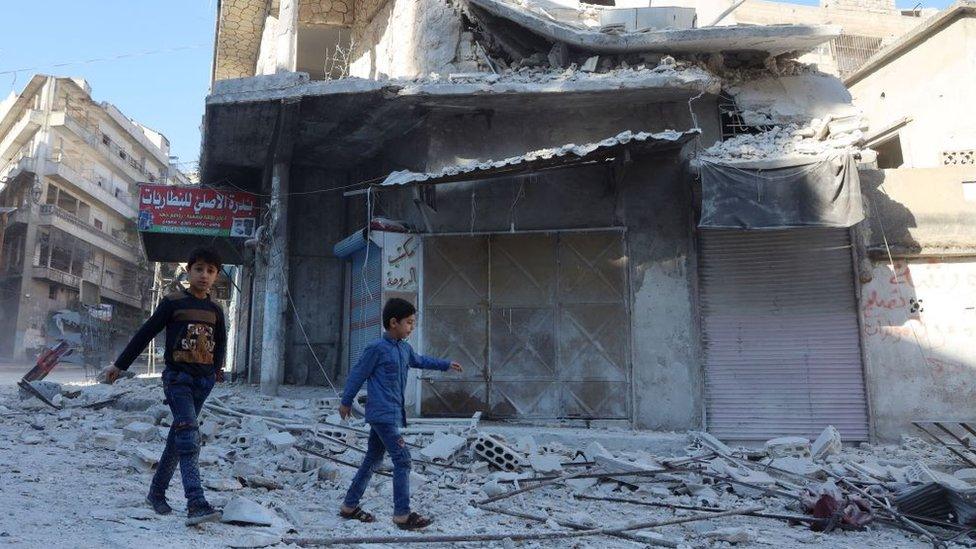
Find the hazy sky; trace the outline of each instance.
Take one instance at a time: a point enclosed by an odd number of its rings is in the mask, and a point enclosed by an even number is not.
[[[8,10],[7,24],[0,36],[0,98],[12,91],[19,92],[34,72],[86,78],[90,82],[95,100],[112,102],[128,116],[165,134],[170,140],[173,154],[179,156],[183,169],[192,169],[199,154],[199,129],[210,78],[216,0],[30,0],[17,3],[17,10]],[[942,8],[950,4],[950,0],[924,0],[921,6]],[[915,2],[898,0],[898,6],[905,9],[914,8]],[[794,0],[800,4],[816,5],[819,0]]]

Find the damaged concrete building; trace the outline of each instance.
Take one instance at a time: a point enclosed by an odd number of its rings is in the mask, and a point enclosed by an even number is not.
[[[83,79],[35,74],[18,94],[13,92],[0,104],[0,355],[20,360],[62,336],[100,356],[85,359],[92,367],[101,367],[141,322],[149,309],[150,273],[136,233],[136,182],[174,183],[187,180],[170,162],[168,140],[161,134],[128,118],[112,104],[93,100],[89,84]],[[71,358],[83,360],[81,351]]]
[[[858,311],[865,299],[859,270],[865,254],[852,230],[864,218],[857,169],[865,126],[841,80],[795,60],[840,35],[840,27],[819,24],[739,25],[700,15],[694,4],[626,9],[560,0],[222,0],[220,10],[212,91],[207,100],[201,166],[203,182],[259,193],[267,200],[262,230],[242,262],[234,368],[272,394],[280,383],[329,386],[341,382],[367,341],[380,335],[381,300],[404,295],[418,303],[420,322],[414,346],[426,354],[451,357],[467,365],[463,378],[425,373],[410,379],[406,404],[413,415],[464,416],[481,410],[489,418],[520,421],[560,421],[668,430],[706,429],[725,439],[760,440],[783,435],[815,436],[829,423],[848,440],[872,439],[875,392],[867,390]]]

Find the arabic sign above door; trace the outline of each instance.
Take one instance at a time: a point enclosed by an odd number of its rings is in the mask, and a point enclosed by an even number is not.
[[[417,292],[419,280],[419,254],[420,240],[419,236],[406,233],[385,232],[383,250],[383,273],[384,290],[388,291],[409,292]]]
[[[140,232],[188,234],[244,238],[253,236],[256,227],[259,205],[257,197],[250,193],[198,187],[140,184],[138,228]]]

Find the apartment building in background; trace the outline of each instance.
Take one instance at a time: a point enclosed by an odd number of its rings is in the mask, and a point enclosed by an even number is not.
[[[88,82],[79,79],[36,74],[19,94],[13,94],[0,104],[0,334],[0,356],[23,358],[55,337],[66,336],[110,354],[129,331],[143,319],[149,306],[151,274],[135,230],[138,182],[189,183],[170,160],[168,140],[163,135],[128,118],[114,105],[93,100]]]

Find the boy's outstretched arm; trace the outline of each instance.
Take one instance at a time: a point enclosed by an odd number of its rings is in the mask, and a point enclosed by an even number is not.
[[[421,369],[427,369],[445,371],[450,369],[458,372],[462,371],[462,367],[458,363],[447,360],[439,359],[418,354],[410,347],[410,362],[409,367]]]
[[[350,372],[345,385],[341,400],[340,410],[340,416],[344,419],[349,416],[353,400],[358,393],[362,385],[375,369],[379,356],[379,351],[374,345],[366,349],[357,363]]]
[[[107,372],[106,379],[109,383],[113,383],[117,378],[120,371],[128,369],[134,361],[145,349],[149,343],[166,325],[170,318],[172,310],[169,300],[164,299],[159,304],[153,314],[141,327],[132,338],[129,343],[116,360],[114,364]]]

